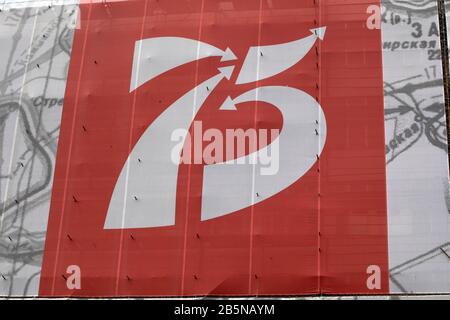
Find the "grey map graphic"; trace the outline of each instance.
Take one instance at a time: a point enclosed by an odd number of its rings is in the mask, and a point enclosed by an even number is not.
[[[78,11],[77,6],[49,6],[47,7],[4,10],[0,13],[0,33],[2,49],[0,53],[0,216],[0,295],[36,295],[44,247],[50,197],[64,93],[68,69],[73,34],[74,20]]]
[[[383,5],[389,8],[393,9],[393,11],[399,12],[403,11],[407,13],[415,16],[424,17],[428,17],[432,16],[436,14],[437,2],[436,0],[383,0]],[[450,4],[447,5],[450,6]]]
[[[390,264],[391,292],[404,293],[450,292],[450,265],[449,252],[450,234],[447,139],[441,51],[437,1],[425,0],[385,0],[382,20],[383,36],[383,55],[385,90],[386,155],[387,162]]]

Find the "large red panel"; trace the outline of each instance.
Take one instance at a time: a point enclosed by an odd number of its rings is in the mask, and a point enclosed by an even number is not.
[[[388,293],[386,196],[381,38],[380,31],[366,29],[366,9],[370,2],[351,4],[344,0],[316,1],[275,0],[229,1],[226,7],[222,1],[139,1],[81,5],[81,28],[76,31],[65,100],[40,291],[45,296],[103,296],[256,295],[293,295],[328,293]],[[272,105],[260,103],[241,108],[231,114],[217,110],[228,95],[235,97],[255,87],[268,86],[286,86],[301,89],[319,100],[327,120],[327,141],[321,157],[311,169],[293,185],[265,201],[221,218],[200,222],[203,165],[181,165],[178,180],[175,226],[168,227],[115,230],[103,229],[110,199],[120,172],[131,150],[148,126],[173,102],[200,83],[217,74],[217,66],[237,65],[233,78],[222,80],[196,117],[207,128],[283,128],[283,119]],[[236,61],[220,62],[220,57],[211,57],[176,68],[145,84],[133,92],[129,92],[135,42],[141,39],[164,36],[183,37],[202,41],[223,49],[230,47],[237,57]],[[308,36],[311,29],[327,25],[326,38],[295,66],[274,77],[248,84],[236,85],[237,74],[250,47],[284,43]],[[82,273],[82,290],[68,290],[64,276],[68,265],[79,265]],[[382,289],[375,292],[366,287],[368,265],[379,265],[382,271]]]

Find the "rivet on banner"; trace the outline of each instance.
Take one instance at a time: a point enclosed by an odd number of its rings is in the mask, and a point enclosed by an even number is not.
[[[130,278],[127,274],[126,279],[129,281],[133,280],[131,278],[131,276]]]
[[[11,237],[9,235],[8,238],[11,242],[13,241]]]
[[[86,133],[87,130],[85,126],[83,125],[82,127],[84,132],[85,131]]]
[[[196,234],[196,238],[199,239],[200,239],[200,235],[197,233]]]
[[[197,275],[194,274],[193,276],[195,280],[199,280],[198,279]]]
[[[316,136],[317,135],[319,135],[319,133],[317,129],[315,129]]]
[[[134,236],[131,234],[130,233],[130,238],[133,240],[135,240]]]
[[[67,277],[63,274],[62,273],[62,278],[66,281],[67,281]]]
[[[14,200],[16,204],[19,204],[19,201],[16,199]]]
[[[5,276],[3,274],[0,276],[4,279],[2,280],[7,280]]]
[[[136,200],[138,200],[137,196],[133,196],[134,200],[138,201]]]
[[[73,200],[76,204],[78,202],[77,198],[73,195],[72,196]]]
[[[71,241],[73,241],[73,238],[68,234],[67,233],[67,238]]]

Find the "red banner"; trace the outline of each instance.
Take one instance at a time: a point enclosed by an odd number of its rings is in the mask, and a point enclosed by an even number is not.
[[[387,237],[386,190],[381,31],[366,28],[367,8],[373,2],[319,1],[274,0],[270,1],[149,1],[141,0],[81,5],[80,26],[75,35],[65,99],[40,289],[42,296],[176,296],[223,295],[385,294],[389,292]],[[215,129],[225,136],[229,129],[279,130],[280,153],[279,174],[263,176],[252,170],[248,176],[231,174],[248,171],[219,166],[202,159],[198,162],[186,160],[177,167],[175,198],[171,199],[169,174],[156,157],[172,142],[163,135],[168,125],[179,121],[186,107],[195,118],[189,120],[189,139],[184,140],[183,157],[199,150],[203,156],[211,141],[196,142],[197,133]],[[68,266],[79,266],[82,286],[76,291],[67,286]],[[381,283],[375,289],[368,284],[374,267],[379,268]],[[247,141],[246,146],[235,158],[263,149],[264,143],[255,148]],[[151,151],[144,142],[147,136],[161,139]],[[270,136],[267,146],[277,141],[277,136]],[[180,105],[180,116],[170,114]],[[160,178],[144,173],[155,172]],[[314,121],[307,122],[307,113]]]

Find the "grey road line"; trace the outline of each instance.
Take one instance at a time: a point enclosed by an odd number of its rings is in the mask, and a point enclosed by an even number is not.
[[[13,57],[16,50],[21,37],[22,32],[26,24],[26,20],[28,19],[29,15],[31,9],[26,9],[21,17],[21,22],[20,20],[19,26],[14,36],[13,37],[13,43],[6,68],[5,76],[4,80],[0,83],[0,91],[3,95],[4,94],[6,90],[6,88],[2,88],[1,83],[2,83],[8,78],[9,71],[11,67]]]

